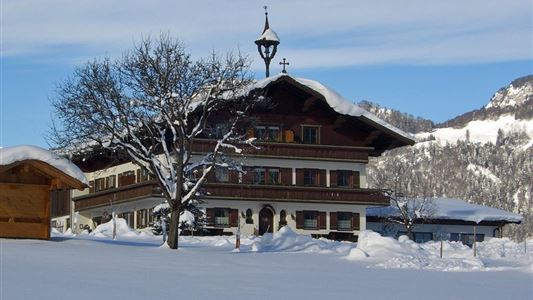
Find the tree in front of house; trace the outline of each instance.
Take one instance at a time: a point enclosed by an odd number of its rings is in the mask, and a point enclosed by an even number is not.
[[[229,54],[223,57],[213,54],[208,59],[193,60],[180,42],[163,35],[158,40],[144,39],[130,51],[114,61],[107,59],[92,61],[77,69],[72,77],[59,86],[57,95],[52,102],[58,125],[54,125],[50,135],[52,142],[61,148],[76,148],[84,151],[113,152],[125,153],[134,163],[148,170],[159,185],[169,205],[170,212],[168,246],[173,249],[178,249],[179,219],[181,214],[197,204],[202,193],[201,188],[209,173],[218,167],[243,172],[240,164],[232,156],[241,153],[240,147],[251,144],[253,140],[247,139],[245,129],[250,121],[247,117],[254,106],[264,102],[264,98],[246,91],[252,81],[248,71],[248,60],[242,56]],[[193,155],[198,138],[211,138],[208,143],[203,142],[201,151]]]

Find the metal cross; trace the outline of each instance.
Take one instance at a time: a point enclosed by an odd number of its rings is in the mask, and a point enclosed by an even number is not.
[[[286,66],[290,65],[290,63],[286,61],[286,58],[283,58],[283,61],[279,63],[279,64],[283,66],[283,68],[282,73],[286,74],[287,73],[286,68]]]

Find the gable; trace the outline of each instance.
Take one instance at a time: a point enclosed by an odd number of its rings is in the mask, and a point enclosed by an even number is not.
[[[52,166],[40,161],[34,160],[25,160],[12,163],[12,164],[0,166],[0,182],[5,183],[40,185],[45,185],[59,189],[69,188],[84,189],[86,185]]]
[[[370,154],[376,156],[387,150],[403,146],[414,144],[414,140],[408,135],[388,124],[353,104],[340,102],[341,96],[335,93],[332,97],[337,97],[328,102],[327,95],[335,92],[327,90],[323,94],[303,84],[288,75],[277,76],[267,84],[257,85],[264,89],[265,94],[271,99],[273,106],[272,110],[261,110],[255,114],[261,119],[288,125],[297,133],[299,129],[293,124],[307,124],[321,126],[322,137],[321,144],[356,146],[373,148]],[[331,107],[336,103],[333,101],[338,101],[341,108]],[[343,111],[348,113],[339,113]]]

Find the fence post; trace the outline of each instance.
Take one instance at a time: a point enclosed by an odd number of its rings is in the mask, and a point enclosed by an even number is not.
[[[474,257],[478,256],[477,255],[477,249],[476,245],[477,243],[476,226],[473,227],[474,235],[473,247],[474,253]]]

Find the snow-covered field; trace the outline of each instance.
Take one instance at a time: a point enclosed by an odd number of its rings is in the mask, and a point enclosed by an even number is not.
[[[524,246],[505,239],[498,239],[478,244],[479,257],[472,257],[472,249],[455,242],[444,242],[444,259],[439,257],[440,243],[416,244],[403,238],[398,241],[369,231],[361,233],[359,244],[313,239],[284,229],[273,235],[243,238],[240,252],[233,251],[235,237],[180,237],[180,248],[177,252],[161,246],[160,237],[137,233],[122,227],[119,222],[118,239],[111,240],[109,226],[101,228],[94,233],[77,235],[55,233],[52,241],[0,239],[0,299],[148,299],[315,299],[327,297],[339,299],[533,299],[533,240],[528,243],[528,253],[524,254]]]

